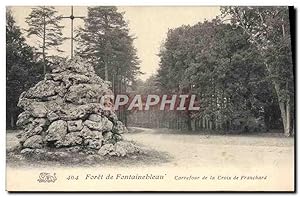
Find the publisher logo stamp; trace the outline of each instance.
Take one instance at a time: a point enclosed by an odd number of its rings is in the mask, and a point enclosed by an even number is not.
[[[55,174],[54,172],[52,176],[50,173],[46,172],[42,172],[39,174],[39,178],[36,180],[40,183],[53,183],[57,180],[56,176],[56,172]]]

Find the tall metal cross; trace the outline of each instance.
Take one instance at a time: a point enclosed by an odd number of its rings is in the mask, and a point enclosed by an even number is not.
[[[71,58],[73,58],[73,43],[74,39],[73,34],[73,27],[74,29],[73,25],[73,21],[75,18],[79,18],[83,19],[85,17],[81,16],[74,16],[73,11],[73,6],[71,6],[71,15],[69,16],[64,16],[61,18],[67,18],[71,19]]]

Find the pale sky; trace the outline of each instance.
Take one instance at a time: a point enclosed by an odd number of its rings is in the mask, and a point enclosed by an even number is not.
[[[178,27],[182,25],[193,25],[199,22],[203,22],[205,19],[210,20],[220,14],[219,7],[199,7],[195,6],[185,7],[157,7],[144,6],[139,7],[118,7],[119,11],[125,12],[124,16],[129,25],[131,35],[137,38],[134,42],[135,47],[137,50],[137,54],[141,61],[140,68],[145,74],[138,77],[144,80],[157,71],[159,62],[159,57],[157,56],[161,45],[166,38],[166,36],[168,29]],[[31,11],[31,7],[11,7],[17,23],[22,28],[28,28],[25,19]],[[83,7],[74,6],[74,16],[87,16],[87,7]],[[67,40],[59,47],[66,52],[59,54],[62,56],[70,56],[70,40]],[[62,25],[65,26],[63,33],[65,37],[70,37],[70,19],[63,19]],[[70,16],[70,7],[58,6],[56,8],[61,15]],[[74,26],[75,29],[83,25],[83,19],[74,19]],[[26,39],[30,45],[34,45],[34,39]],[[74,43],[74,48],[76,47],[76,43]]]

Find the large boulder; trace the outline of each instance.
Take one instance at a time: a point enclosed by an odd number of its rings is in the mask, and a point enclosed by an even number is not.
[[[113,128],[113,123],[106,117],[101,117],[101,119],[96,122],[95,122],[91,120],[87,120],[84,122],[84,126],[85,125],[89,128],[94,130],[105,131],[111,131]]]
[[[114,131],[120,134],[122,134],[128,132],[128,131],[125,125],[120,121],[116,121],[116,122],[115,126]]]
[[[27,101],[30,102],[26,105],[27,111],[28,112],[34,117],[38,118],[42,117],[46,117],[47,115],[47,107],[45,103],[43,102],[31,101]]]
[[[55,142],[55,144],[59,144],[63,142],[65,137],[67,133],[67,122],[62,120],[57,120],[50,124],[50,125],[47,131],[46,132],[45,140],[48,142]]]
[[[116,153],[120,155],[121,156],[125,156],[127,154],[133,154],[140,151],[139,147],[138,147],[132,143],[127,141],[120,141],[115,144],[115,149]]]
[[[138,153],[142,152],[141,151],[141,149],[137,146],[132,143],[133,142],[124,141],[120,141],[113,144],[106,144],[102,146],[98,152],[99,155],[103,156],[107,155],[114,156],[119,156],[123,157],[127,155]]]
[[[81,132],[73,132],[66,134],[66,135],[63,142],[62,143],[63,146],[74,146],[81,145],[83,141],[82,134]]]
[[[106,101],[102,104],[101,97],[109,95],[114,95],[110,89],[110,82],[105,81],[97,76],[92,66],[78,58],[54,63],[50,65],[51,72],[46,74],[43,80],[38,83],[27,91],[22,93],[19,99],[18,106],[24,110],[18,117],[17,126],[21,127],[22,131],[18,135],[21,153],[29,155],[39,153],[44,150],[46,156],[57,158],[56,152],[81,152],[86,154],[100,152],[99,155],[113,155],[122,156],[126,155],[125,150],[118,142],[122,140],[121,134],[125,132],[126,128],[118,118],[113,108],[108,110],[104,107]],[[47,148],[54,148],[58,150],[50,153]]]
[[[59,84],[59,82],[57,82],[50,80],[43,80],[38,83],[33,87],[28,90],[25,95],[25,97],[30,98],[44,98],[52,96],[56,94],[56,89]]]
[[[68,121],[67,123],[68,127],[68,131],[71,132],[78,131],[82,130],[83,127],[82,120],[77,120],[73,121]]]
[[[42,127],[38,126],[33,126],[33,124],[28,124],[24,129],[24,130],[17,134],[17,138],[19,138],[19,141],[22,143],[24,143],[26,140],[27,139],[31,137],[32,136],[36,135],[40,135],[42,133],[43,129]]]
[[[16,123],[17,126],[23,126],[32,121],[33,121],[33,118],[32,118],[30,113],[27,111],[25,111],[23,112],[18,115],[18,119]]]
[[[105,125],[101,122],[95,122],[90,120],[86,120],[84,123],[84,125],[88,127],[89,129],[96,130],[102,130],[102,129],[104,126]]]
[[[101,139],[85,139],[84,142],[84,146],[85,146],[89,149],[96,149],[96,150],[100,149],[103,143],[103,140]]]
[[[23,146],[27,148],[42,148],[43,144],[43,139],[41,135],[35,135],[30,137],[24,142]]]
[[[51,122],[55,121],[55,120],[59,119],[59,115],[56,113],[52,111],[50,111],[47,115],[48,120]]]
[[[88,119],[94,122],[100,122],[102,120],[102,116],[98,114],[91,114]]]
[[[89,104],[80,105],[68,104],[64,104],[61,110],[57,111],[56,114],[58,114],[59,118],[65,120],[75,120],[82,119],[82,120],[86,119],[89,114],[92,113],[98,112],[101,106],[100,104],[96,103],[87,103]]]
[[[100,99],[104,92],[102,85],[98,84],[77,84],[79,85],[74,85],[70,86],[67,93],[65,97],[66,101],[73,102],[71,103],[77,104],[96,103],[97,103],[99,99]]]
[[[106,155],[114,152],[114,148],[113,144],[106,144],[101,147],[101,148],[98,152],[99,155],[104,156]]]
[[[85,139],[101,139],[103,138],[102,134],[103,133],[97,130],[92,130],[85,126],[84,126],[82,130],[81,129],[82,137]]]

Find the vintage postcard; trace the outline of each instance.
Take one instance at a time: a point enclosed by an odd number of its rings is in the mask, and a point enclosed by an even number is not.
[[[226,192],[276,191],[293,192],[295,188],[295,88],[295,12],[293,7],[201,6],[102,6],[98,5],[84,6],[41,6],[6,6],[6,15],[6,188],[8,192],[27,191],[96,191],[100,192],[139,191],[157,192],[194,191]]]

